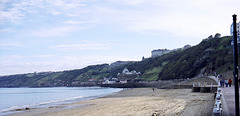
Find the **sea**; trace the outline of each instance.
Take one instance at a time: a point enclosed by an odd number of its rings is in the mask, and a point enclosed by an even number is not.
[[[0,115],[4,115],[15,112],[13,111],[17,109],[34,108],[41,108],[57,106],[63,104],[67,104],[79,101],[82,101],[96,98],[112,94],[114,94],[124,89],[119,88],[115,88],[95,87],[55,87],[51,88],[0,88]]]

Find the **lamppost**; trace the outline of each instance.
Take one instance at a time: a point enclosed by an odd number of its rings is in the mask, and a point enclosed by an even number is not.
[[[238,63],[238,54],[237,49],[238,51],[237,46],[237,30],[236,25],[237,15],[234,14],[232,17],[233,17],[233,26],[232,24],[233,28],[232,26],[233,30],[233,52],[234,68],[234,78],[235,94],[235,115],[238,116],[239,116],[239,95],[238,80],[238,68],[239,70]]]

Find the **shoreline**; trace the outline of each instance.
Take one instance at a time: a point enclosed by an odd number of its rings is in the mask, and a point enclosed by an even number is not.
[[[13,101],[8,101],[10,100],[6,98],[7,94],[6,95],[1,97],[2,99],[6,99],[8,100],[2,103],[1,102],[0,116],[18,113],[20,113],[33,110],[50,108],[61,107],[66,106],[73,103],[94,99],[105,96],[115,94],[118,92],[123,90],[124,89],[116,88],[118,89],[112,88],[107,88],[97,87],[93,88],[91,87],[83,88],[75,87],[74,89],[65,87],[60,87],[62,88],[50,88],[46,89],[44,88],[36,89],[36,90],[31,88],[23,89],[23,94],[27,93],[25,97],[20,96],[20,98],[23,98],[23,102],[22,100],[18,102],[15,98]],[[21,88],[14,88],[9,90],[11,91],[7,93],[13,93],[19,95],[21,95],[22,90]],[[35,90],[38,93],[44,93],[45,96],[40,95],[40,97],[36,96],[30,96],[32,92],[36,94]],[[64,93],[70,90],[73,94],[69,93],[71,94],[65,95]],[[53,91],[57,90],[57,92],[49,94],[49,91]],[[53,94],[53,98],[49,98],[46,96],[52,96]],[[41,97],[45,97],[42,101]],[[58,94],[62,92],[64,94]],[[14,105],[10,105],[13,104],[14,103]],[[87,92],[89,91],[90,93]]]
[[[51,112],[55,110],[56,109],[58,110],[56,111],[63,110],[64,110],[72,108],[76,108],[88,106],[89,105],[81,104],[75,105],[78,103],[79,103],[90,100],[95,99],[103,98],[109,96],[117,94],[119,94],[119,92],[124,91],[131,89],[132,88],[122,88],[122,90],[108,94],[103,94],[95,96],[85,97],[75,100],[66,101],[62,102],[57,102],[53,104],[47,104],[38,106],[30,107],[32,106],[28,107],[23,107],[10,110],[5,110],[7,111],[2,112],[2,115],[0,112],[0,116],[10,116],[14,115],[12,116],[18,115],[16,116],[20,115],[19,116],[23,115],[27,115],[26,113],[35,111],[42,112],[41,110],[48,110],[50,111],[51,109]]]
[[[71,116],[91,116],[95,115],[99,116],[103,115],[107,116],[116,115],[139,115],[141,116],[157,114],[162,115],[174,115],[185,116],[190,114],[193,115],[207,115],[211,114],[214,102],[214,93],[195,93],[191,92],[191,89],[155,89],[153,92],[152,88],[132,88],[134,89],[129,89],[114,93],[113,94],[88,100],[76,102],[69,104],[65,104],[53,107],[25,110],[24,112],[20,112],[7,115],[10,116],[22,116],[20,115],[29,116],[35,115],[38,116],[62,116],[66,115]]]

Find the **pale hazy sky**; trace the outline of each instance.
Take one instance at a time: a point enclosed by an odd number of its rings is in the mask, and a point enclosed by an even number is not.
[[[0,75],[3,75],[47,71],[57,71],[74,69],[78,69],[90,65],[106,63],[111,63],[120,60],[134,60],[139,61],[143,57],[150,57],[152,49],[161,49],[165,48],[169,49],[180,48],[187,44],[194,45],[198,44],[201,40],[217,33],[224,35],[229,35],[230,31],[230,26],[232,22],[232,15],[237,14],[240,20],[240,0],[0,0]]]

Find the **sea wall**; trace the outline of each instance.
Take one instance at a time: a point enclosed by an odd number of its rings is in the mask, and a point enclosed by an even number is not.
[[[145,82],[139,83],[139,82],[123,83],[107,84],[100,84],[98,85],[102,87],[106,87],[121,88],[139,88],[152,87],[162,89],[167,89],[174,88],[174,82],[172,81],[157,81],[153,82]]]
[[[158,85],[158,83],[120,83],[122,84],[118,83],[120,84],[101,84],[98,86],[105,87],[120,88],[136,88],[151,87],[157,87]]]
[[[193,86],[191,85],[174,85],[174,89],[192,89]]]

